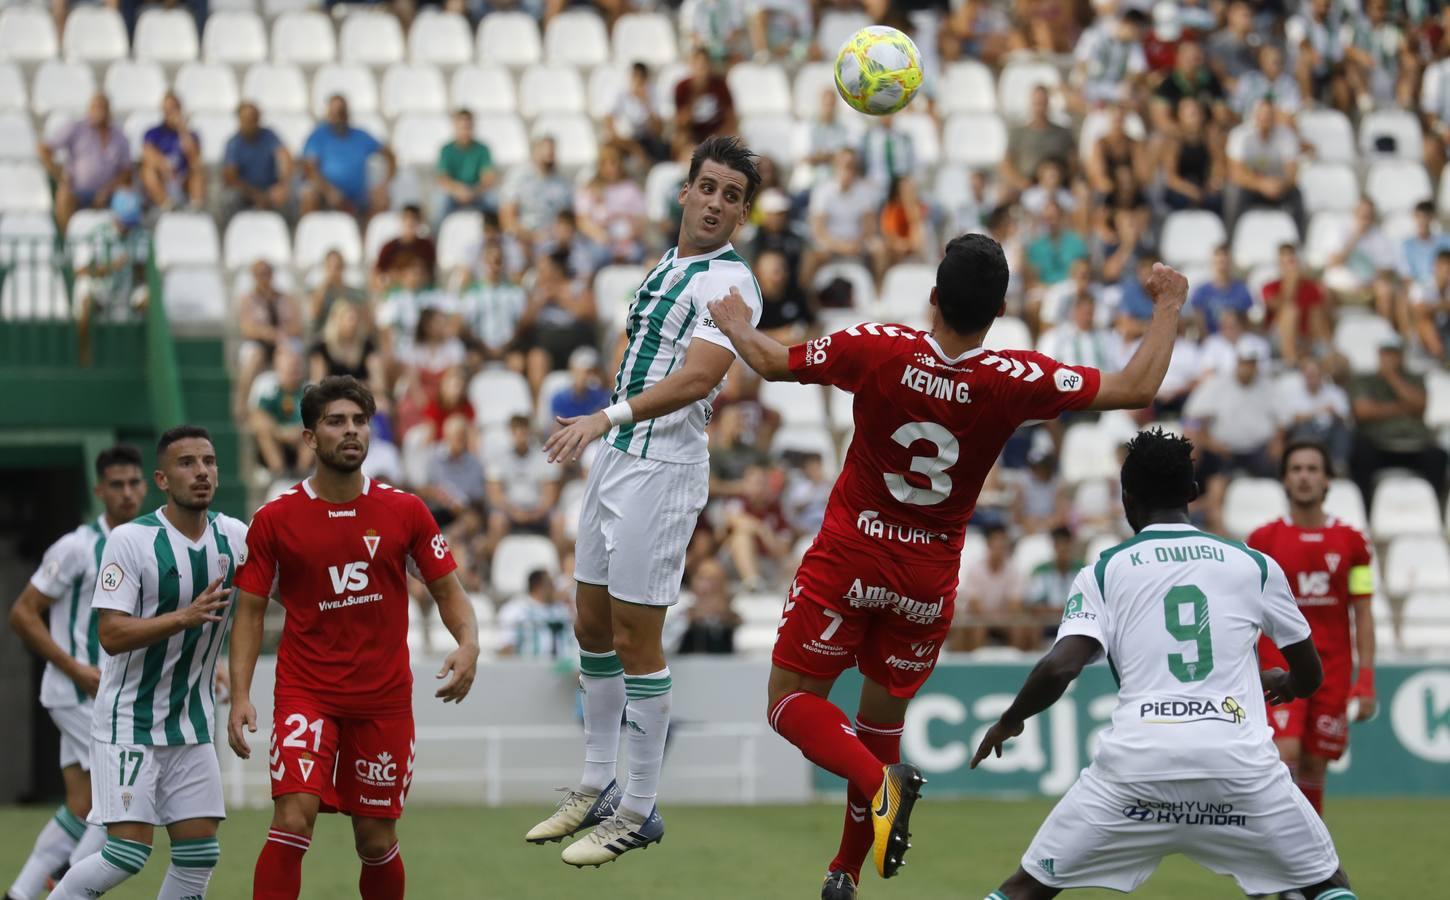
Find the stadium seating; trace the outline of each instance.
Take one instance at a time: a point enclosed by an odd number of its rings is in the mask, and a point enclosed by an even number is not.
[[[816,45],[824,59],[833,59],[849,38],[858,30],[873,24],[870,18],[864,13],[858,10],[828,9],[823,12],[817,28],[816,37]]]
[[[1332,211],[1347,212],[1352,210],[1360,198],[1359,184],[1352,167],[1343,163],[1309,161],[1300,165],[1297,184],[1304,202],[1306,212]]]
[[[789,381],[772,382],[767,380],[761,384],[760,399],[765,406],[780,413],[784,424],[794,426],[824,427],[827,423],[823,392],[819,386],[801,384]]]
[[[386,11],[371,13],[354,11],[342,21],[338,42],[343,62],[381,68],[404,61],[404,39],[402,29],[397,17]]]
[[[1216,213],[1206,210],[1183,210],[1170,213],[1165,220],[1160,241],[1162,257],[1171,265],[1178,267],[1197,265],[1206,266],[1210,263],[1213,249],[1225,242],[1227,237],[1223,222]]]
[[[492,114],[512,114],[517,108],[517,103],[513,78],[507,69],[499,66],[484,66],[464,65],[454,70],[450,83],[451,107],[471,110],[475,115]]]
[[[1401,608],[1400,646],[1407,651],[1443,654],[1445,647],[1450,646],[1450,594],[1443,590],[1411,593],[1404,601]]]
[[[158,64],[151,62],[136,62],[123,59],[113,63],[107,68],[103,83],[103,89],[109,100],[113,115],[123,117],[131,113],[143,111],[158,118],[162,99],[167,90],[167,82],[164,72]]]
[[[557,163],[563,168],[576,170],[594,167],[598,157],[598,146],[596,134],[592,121],[583,114],[553,113],[541,115],[535,119],[531,128],[531,137],[536,140],[545,136],[552,137],[555,141]]]
[[[184,109],[191,113],[208,112],[234,114],[239,101],[239,89],[235,73],[230,66],[217,63],[187,63],[178,70],[173,83],[173,87],[182,103]]]
[[[1404,537],[1439,536],[1443,529],[1439,503],[1432,487],[1421,478],[1407,475],[1387,475],[1377,483],[1371,508],[1370,529],[1376,540],[1383,541]]]
[[[952,116],[947,122],[943,134],[943,142],[947,150],[947,161],[973,168],[991,168],[997,166],[1006,155],[1008,138],[1006,126],[994,113],[960,113]]]
[[[1231,246],[1231,254],[1235,267],[1246,269],[1276,262],[1279,245],[1286,243],[1298,244],[1299,237],[1296,225],[1288,213],[1275,209],[1253,209],[1243,214],[1236,223]]]
[[[430,7],[423,7],[408,32],[408,59],[415,64],[429,64],[442,67],[456,67],[468,64],[473,60],[474,42],[468,20],[457,13],[443,12]]]
[[[595,276],[595,300],[602,328],[608,333],[618,333],[623,327],[629,306],[648,272],[643,266],[611,265],[600,270]]]
[[[1068,485],[1096,479],[1116,479],[1118,472],[1115,444],[1110,435],[1096,424],[1083,422],[1070,425],[1065,432],[1060,453],[1060,476]]]
[[[168,320],[178,325],[221,327],[227,319],[227,292],[217,269],[210,267],[178,267],[167,272],[164,277],[163,288],[166,300]]]
[[[439,265],[445,271],[450,271],[459,266],[468,264],[478,245],[482,229],[482,215],[474,211],[457,211],[448,215],[439,228],[436,243]]]
[[[0,113],[0,161],[13,160],[22,161],[34,159],[36,151],[37,138],[29,116],[22,112],[7,111]]]
[[[1288,513],[1288,502],[1279,483],[1275,479],[1240,477],[1229,482],[1224,503],[1224,515],[1225,525],[1229,536],[1242,539],[1258,527],[1272,520],[1282,517]]]
[[[1005,118],[1014,122],[1026,119],[1030,110],[1030,98],[1035,87],[1042,85],[1054,93],[1061,87],[1062,77],[1057,67],[1050,63],[1038,61],[1013,61],[1007,63],[999,74],[997,84],[999,109]]]
[[[516,116],[509,114],[476,114],[475,123],[475,136],[486,136],[495,164],[504,169],[526,162],[529,158],[529,138],[520,119]]]
[[[940,94],[943,112],[947,114],[962,113],[995,113],[997,109],[996,87],[991,71],[983,64],[974,60],[953,62],[943,73]]]
[[[612,36],[612,55],[615,63],[627,65],[636,62],[642,62],[652,67],[662,66],[675,62],[678,57],[674,26],[667,16],[655,13],[625,13],[615,23]]]
[[[209,15],[202,34],[201,57],[206,62],[241,67],[263,62],[268,59],[269,46],[268,37],[263,21],[253,12],[239,11],[214,11]]]
[[[1363,316],[1343,319],[1337,324],[1334,337],[1335,349],[1345,357],[1353,371],[1362,373],[1373,372],[1378,367],[1378,349],[1383,340],[1395,333],[1392,324],[1377,316]]]
[[[246,71],[241,84],[241,98],[255,103],[268,121],[280,113],[302,113],[308,110],[307,87],[301,69],[294,65],[262,62],[250,66]]]
[[[1433,199],[1433,187],[1424,166],[1420,162],[1401,159],[1385,159],[1372,163],[1366,179],[1365,192],[1380,213],[1385,214],[1412,209],[1419,202]]]
[[[38,164],[23,162],[0,163],[0,204],[6,212],[25,212],[48,213],[51,209],[51,195],[45,172]]]
[[[133,54],[139,60],[149,60],[173,67],[198,58],[199,44],[196,22],[189,10],[181,9],[151,9],[143,10],[137,23],[133,43]]]
[[[236,214],[228,223],[223,240],[223,261],[226,268],[232,271],[249,266],[260,258],[275,267],[290,267],[292,258],[292,248],[285,220],[277,213],[269,211],[244,211]]]
[[[1017,540],[1013,549],[1013,565],[1019,572],[1030,573],[1040,564],[1050,561],[1053,555],[1052,539],[1047,533],[1036,533]]]
[[[157,265],[164,270],[176,266],[215,266],[222,262],[216,226],[212,217],[202,213],[168,212],[160,216],[154,234],[155,257]]]
[[[1033,343],[1029,327],[1022,319],[1012,316],[1004,316],[997,319],[992,323],[982,345],[990,350],[1033,350]]]
[[[821,457],[823,470],[828,477],[834,478],[840,469],[835,444],[830,431],[823,426],[795,425],[785,425],[777,430],[773,438],[771,449],[772,455],[778,457],[788,452],[800,454],[817,454]]]
[[[118,10],[105,6],[79,6],[67,16],[61,40],[62,55],[67,60],[95,65],[102,65],[127,58],[131,50],[124,22]]]
[[[1359,151],[1366,159],[1381,159],[1388,158],[1420,163],[1423,159],[1423,137],[1418,117],[1406,110],[1396,109],[1380,109],[1368,113],[1362,118],[1359,128]],[[1380,149],[1381,144],[1386,145],[1386,149]]]
[[[96,91],[96,81],[91,69],[86,65],[78,63],[67,63],[50,59],[40,64],[35,74],[30,91],[31,107],[36,116],[47,116],[53,112],[61,112],[72,115],[79,115],[85,108]]]
[[[320,12],[308,10],[285,13],[273,20],[271,34],[271,57],[273,62],[314,68],[334,61],[337,56],[336,37],[330,20]]]
[[[493,557],[493,568],[491,579],[496,599],[504,601],[526,590],[529,573],[543,568],[552,575],[557,573],[559,568],[558,554],[552,542],[548,538],[532,535],[510,535],[501,541]]]
[[[1385,557],[1386,592],[1392,597],[1406,598],[1412,593],[1424,591],[1450,592],[1450,550],[1440,535],[1404,535],[1390,541]]]
[[[1363,532],[1368,529],[1368,517],[1362,495],[1357,485],[1348,479],[1339,478],[1333,480],[1324,506],[1326,513]]]
[[[595,12],[575,9],[558,14],[548,21],[544,34],[544,59],[552,64],[586,67],[592,67],[608,62],[610,53],[608,36],[601,18]]]
[[[731,67],[727,75],[727,80],[738,114],[742,116],[759,115],[788,115],[791,110],[791,94],[789,86],[781,69],[775,66],[742,63]]]
[[[53,20],[47,11],[40,6],[7,5],[0,13],[0,58],[13,62],[31,64],[54,60],[59,54],[59,44]]]
[[[320,266],[328,251],[335,249],[341,253],[346,264],[351,267],[362,265],[361,241],[356,221],[352,216],[339,212],[312,212],[300,218],[294,240],[293,262],[296,267],[305,270]]]
[[[314,117],[320,119],[325,117],[330,98],[335,95],[341,95],[346,98],[352,124],[361,127],[361,120],[365,117],[378,112],[378,97],[376,81],[369,67],[353,63],[328,63],[319,68],[313,76],[311,88],[311,110]]]
[[[499,369],[486,369],[473,377],[468,386],[468,396],[477,414],[477,422],[481,428],[506,425],[510,417],[517,415],[531,415],[533,411],[533,400],[527,381],[520,375],[511,371]]]
[[[1299,112],[1294,120],[1301,139],[1313,148],[1315,159],[1321,162],[1333,162],[1353,164],[1357,161],[1355,136],[1349,120],[1344,114],[1332,109],[1311,109]]]
[[[478,28],[476,60],[517,68],[539,62],[543,59],[542,47],[538,27],[533,18],[522,12],[503,11],[486,16]]]
[[[530,66],[523,71],[519,84],[519,113],[526,118],[531,119],[542,114],[557,113],[569,114],[582,113],[585,108],[585,96],[584,83],[578,70],[569,66],[551,64]]]
[[[0,111],[24,111],[29,109],[28,92],[24,77],[19,66],[12,62],[0,61]]]
[[[453,129],[449,117],[442,113],[415,113],[409,112],[398,117],[392,136],[391,143],[400,166],[433,171],[437,164],[440,147],[452,139]]]

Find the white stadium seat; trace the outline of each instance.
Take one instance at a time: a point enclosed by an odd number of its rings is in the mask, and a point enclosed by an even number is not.
[[[1393,158],[1417,163],[1423,161],[1423,136],[1419,118],[1411,111],[1400,109],[1382,109],[1367,113],[1360,121],[1359,132],[1359,152],[1365,157],[1371,159]],[[1376,143],[1383,138],[1394,145],[1391,150],[1384,151],[1377,149]]]
[[[1359,184],[1352,166],[1342,163],[1306,161],[1300,165],[1297,182],[1306,212],[1313,213],[1326,210],[1348,212],[1353,210],[1360,198]]]
[[[569,66],[552,64],[530,66],[523,71],[519,84],[519,113],[529,120],[540,115],[556,113],[571,114],[582,113],[585,108],[585,94],[583,81],[578,70]]]
[[[169,323],[222,326],[227,318],[227,296],[225,287],[217,270],[210,267],[181,267],[169,271],[165,274],[163,286],[167,319]]]
[[[943,136],[948,162],[959,164],[978,169],[996,167],[1006,155],[1008,136],[1006,126],[995,113],[981,113],[960,113],[953,115],[947,120]]]
[[[1111,130],[1111,113],[1105,109],[1096,109],[1087,113],[1078,129],[1078,152],[1081,159],[1089,159],[1097,142]],[[1124,131],[1132,139],[1141,141],[1146,138],[1146,130],[1142,119],[1135,113],[1130,112],[1125,116]]]
[[[1046,533],[1027,534],[1017,539],[1013,551],[1012,560],[1014,568],[1019,572],[1030,575],[1038,565],[1051,560],[1053,556],[1052,537]]]
[[[315,128],[316,123],[310,114],[305,112],[284,112],[264,115],[264,124],[272,130],[294,156],[300,155],[307,139]]]
[[[820,455],[824,471],[830,476],[839,472],[836,448],[831,433],[824,423],[813,425],[787,423],[776,431],[772,439],[771,456],[778,456],[788,452]],[[806,388],[817,394],[823,393],[819,386],[796,384],[795,388]],[[787,383],[777,382],[782,385]]]
[[[627,316],[635,294],[649,271],[642,266],[624,265],[610,265],[599,270],[595,275],[594,286],[595,300],[601,328],[612,337],[623,330]]]
[[[889,269],[883,279],[878,307],[881,318],[888,323],[893,322],[915,326],[928,316],[929,296],[936,283],[936,266],[922,263],[901,263]]]
[[[1070,485],[1097,479],[1116,479],[1119,473],[1114,440],[1108,432],[1094,423],[1077,423],[1068,427],[1064,434],[1059,459],[1062,479]]]
[[[177,266],[217,266],[221,261],[218,235],[213,218],[205,213],[168,212],[161,214],[154,232],[155,260],[158,267],[167,269]]]
[[[1010,121],[1021,121],[1026,119],[1030,110],[1031,94],[1037,85],[1044,85],[1053,93],[1057,92],[1062,83],[1061,73],[1054,65],[1044,62],[1032,61],[1008,62],[1001,71],[997,84],[999,109],[1004,117]]]
[[[1372,316],[1341,317],[1335,328],[1334,341],[1335,349],[1346,358],[1352,371],[1356,373],[1374,372],[1378,365],[1379,344],[1386,338],[1396,333],[1394,327],[1381,317]]]
[[[539,116],[533,123],[530,135],[535,139],[550,135],[555,140],[557,161],[560,166],[568,169],[589,168],[594,166],[598,157],[598,148],[596,134],[592,120],[581,114],[551,114]]]
[[[725,75],[737,113],[742,116],[768,114],[789,114],[791,107],[791,92],[783,70],[779,66],[748,63],[740,63],[730,68]]]
[[[608,36],[601,17],[592,11],[575,9],[554,15],[546,26],[544,34],[544,59],[551,64],[590,67],[608,62],[610,53]]]
[[[371,70],[364,65],[335,63],[325,65],[318,69],[312,80],[311,92],[312,114],[321,120],[325,115],[331,95],[341,94],[347,99],[350,118],[357,119],[378,112],[377,86]],[[361,122],[355,120],[352,124],[363,127]]]
[[[559,567],[557,550],[548,538],[535,535],[509,535],[500,541],[494,553],[491,580],[496,596],[500,598],[510,598],[523,592],[527,587],[528,576],[534,571],[541,569],[547,570],[552,575],[557,574]]]
[[[0,160],[9,160],[22,161],[34,159],[38,140],[29,116],[22,112],[0,112]]]
[[[361,241],[356,220],[350,215],[340,212],[314,212],[301,217],[298,223],[294,241],[294,265],[303,271],[320,266],[329,251],[335,249],[341,253],[347,266],[354,267],[362,264]]]
[[[1443,529],[1438,498],[1430,484],[1419,477],[1405,475],[1390,475],[1382,478],[1376,485],[1371,508],[1370,526],[1374,539],[1378,541],[1391,540],[1398,537],[1418,535],[1434,535],[1438,539]]]
[[[689,76],[689,68],[683,63],[674,63],[655,70],[652,90],[659,115],[667,122],[672,118],[675,112],[674,92],[679,82]]]
[[[385,243],[401,234],[401,213],[390,210],[386,210],[373,215],[368,222],[364,236],[364,261],[366,266],[371,267],[376,263],[380,250]]]
[[[1230,480],[1224,499],[1224,521],[1228,536],[1242,540],[1255,529],[1268,522],[1282,517],[1288,513],[1288,502],[1279,482],[1273,479],[1241,477]]]
[[[859,10],[827,10],[822,14],[816,35],[816,43],[824,59],[834,60],[844,44],[856,31],[873,24],[871,18]]]
[[[43,117],[57,111],[78,115],[83,112],[96,92],[96,81],[91,69],[86,65],[78,63],[67,63],[52,59],[42,63],[35,73],[30,94],[32,111]]]
[[[847,310],[826,310],[822,313],[841,312],[848,314],[842,318],[852,318],[848,325],[866,321],[873,315],[878,302],[875,279],[862,263],[851,261],[835,261],[822,266],[817,272],[811,288],[818,291],[834,279],[842,279],[852,286],[853,309]],[[926,298],[923,294],[921,302],[926,304]]]
[[[586,110],[595,120],[602,120],[612,115],[619,97],[627,90],[630,74],[626,68],[613,64],[606,64],[594,68],[590,73],[586,87]]]
[[[0,266],[13,266],[18,262],[27,264],[48,262],[53,259],[56,230],[53,218],[49,213],[33,212],[29,213],[7,213],[0,217]]]
[[[1437,212],[1442,219],[1450,219],[1450,166],[1446,166],[1442,171],[1440,181],[1438,195]]]
[[[1450,372],[1434,367],[1425,373],[1427,401],[1424,421],[1432,428],[1439,429],[1450,425]]]
[[[133,163],[141,158],[144,147],[144,137],[147,131],[156,125],[158,117],[155,112],[147,111],[134,111],[120,121],[120,126],[127,139],[131,152]]]
[[[394,118],[404,113],[444,113],[448,107],[447,90],[441,73],[437,67],[429,64],[412,64],[398,63],[387,68],[382,77],[381,86],[381,111],[384,116]]]
[[[1385,555],[1384,572],[1386,593],[1392,597],[1403,598],[1415,592],[1426,591],[1450,592],[1450,552],[1444,539],[1438,536],[1400,536],[1391,541]]]
[[[1363,532],[1368,529],[1368,517],[1362,495],[1357,485],[1347,478],[1337,478],[1332,481],[1324,505],[1326,513]]]
[[[236,117],[234,113],[211,110],[199,112],[189,115],[189,123],[197,135],[203,161],[209,166],[218,166],[222,164],[227,143],[237,132]]]
[[[1346,239],[1355,229],[1353,212],[1324,210],[1313,214],[1309,222],[1302,250],[1303,261],[1312,269],[1319,269],[1325,267],[1329,259],[1344,246]]]
[[[485,16],[478,29],[476,58],[486,64],[520,67],[541,61],[543,54],[537,23],[528,13],[503,11]]]
[[[381,68],[402,61],[404,57],[404,41],[402,29],[397,16],[389,10],[381,12],[352,12],[342,22],[338,42],[342,61]]]
[[[566,369],[550,371],[541,381],[538,396],[542,399],[534,412],[534,426],[539,432],[547,434],[552,431],[555,425],[551,407],[552,399],[560,392],[569,388],[574,376]],[[564,491],[569,492],[571,487],[578,486],[573,493],[582,494],[583,480],[575,479],[565,486]],[[565,498],[561,495],[559,508],[567,508]]]
[[[149,60],[168,65],[176,65],[196,59],[199,53],[199,43],[195,19],[188,9],[158,9],[153,7],[142,12],[136,26],[133,44],[133,54],[137,60]]]
[[[990,69],[981,62],[974,60],[964,60],[950,64],[943,74],[943,83],[939,96],[945,113],[995,113],[997,108],[996,84]]]
[[[761,154],[769,157],[788,170],[799,159],[803,149],[797,137],[797,122],[789,115],[753,115],[742,118],[739,129],[747,144]]]
[[[69,61],[103,64],[127,58],[131,50],[124,21],[117,10],[103,5],[77,7],[67,15],[62,40],[62,55]]]
[[[1353,164],[1356,160],[1356,145],[1353,130],[1347,117],[1337,110],[1320,108],[1298,112],[1295,119],[1300,138],[1314,149],[1314,158],[1321,162],[1340,162]]]
[[[156,115],[159,111],[162,99],[167,89],[167,80],[160,66],[153,62],[135,62],[124,59],[113,63],[108,67],[103,82],[103,88],[110,102],[112,112],[119,118],[138,111],[145,111]]]
[[[797,72],[792,88],[794,115],[805,121],[819,121],[821,117],[823,95],[829,92],[836,102],[838,111],[850,109],[839,96],[834,84],[834,69],[830,63],[804,63]]]
[[[1429,652],[1442,657],[1450,641],[1450,592],[1441,590],[1415,593],[1406,598],[1401,609],[1400,645],[1404,650],[1414,652]]]
[[[310,10],[284,13],[273,22],[271,33],[271,49],[273,62],[288,63],[308,67],[315,67],[334,61],[337,55],[336,38],[331,19],[321,12]]]
[[[59,46],[53,18],[46,7],[38,6],[7,5],[0,13],[0,59],[20,63],[31,63],[54,59],[59,53]]]
[[[441,147],[452,139],[453,127],[449,117],[441,113],[406,113],[398,118],[393,130],[392,145],[400,166],[434,169],[437,164]]]
[[[1029,326],[1021,319],[1014,316],[1003,316],[994,319],[983,341],[983,346],[990,350],[1032,350],[1033,344]]]
[[[459,210],[449,214],[440,225],[436,243],[439,267],[446,271],[471,263],[481,241],[482,229],[482,214],[472,210]]]
[[[0,110],[23,111],[28,109],[28,92],[24,78],[19,66],[11,62],[0,62]]]
[[[527,381],[521,374],[504,369],[486,369],[473,377],[468,386],[468,396],[477,414],[479,427],[504,426],[513,415],[531,415],[533,410],[532,393]]]
[[[1235,227],[1231,250],[1234,265],[1240,269],[1249,269],[1259,265],[1274,263],[1277,259],[1279,245],[1286,243],[1299,244],[1299,235],[1293,219],[1285,212],[1275,209],[1251,209],[1241,215]]]
[[[4,280],[3,286],[0,290],[0,320],[32,320],[43,319],[59,320],[70,318],[70,309],[63,279],[51,266],[22,266],[10,273]]]
[[[37,163],[13,162],[0,165],[0,212],[33,212],[44,213],[51,211],[51,195],[48,180],[44,170]]]
[[[418,14],[409,30],[408,39],[409,60],[415,63],[447,67],[462,66],[473,59],[474,43],[473,36],[467,19],[460,14],[445,12],[426,6]]]
[[[941,160],[941,143],[936,120],[928,113],[907,111],[896,115],[893,120],[895,128],[911,136],[914,146],[918,172],[936,167]]]
[[[481,66],[465,65],[455,70],[451,78],[450,88],[451,104],[452,108],[467,108],[476,115],[496,113],[514,113],[517,108],[516,95],[513,77],[509,70],[500,66],[488,65]]]
[[[266,28],[261,18],[253,12],[239,10],[235,11],[213,11],[208,17],[202,36],[202,57],[206,62],[226,64],[240,67],[266,61],[269,49]]]
[[[255,103],[266,118],[281,113],[304,113],[308,110],[307,87],[301,68],[291,64],[258,63],[250,67],[243,77],[241,88],[241,98]]]
[[[1225,243],[1227,236],[1223,222],[1217,214],[1209,210],[1182,210],[1170,212],[1164,221],[1160,242],[1162,257],[1171,265],[1181,268],[1194,265],[1207,266],[1211,261],[1213,249]]]
[[[783,424],[801,426],[824,427],[827,421],[823,392],[819,386],[785,381],[775,382],[765,381],[760,386],[760,404],[781,414]]]
[[[1398,159],[1383,159],[1371,164],[1366,180],[1365,191],[1381,215],[1412,209],[1418,202],[1434,199],[1433,187],[1423,163]]]
[[[177,73],[173,83],[173,88],[187,111],[192,113],[203,112],[235,113],[240,97],[236,76],[232,68],[226,64],[209,63],[186,63]]]
[[[653,165],[646,177],[645,183],[646,215],[652,221],[662,221],[669,215],[669,205],[682,186],[687,173],[684,166],[670,159]]]
[[[527,161],[529,157],[529,142],[521,120],[513,114],[477,115],[475,121],[475,133],[478,139],[488,145],[495,165],[504,170]]]
[[[642,62],[652,67],[662,66],[676,61],[678,57],[674,24],[668,16],[658,13],[625,13],[616,20],[612,33],[613,61],[627,65],[636,62]]]

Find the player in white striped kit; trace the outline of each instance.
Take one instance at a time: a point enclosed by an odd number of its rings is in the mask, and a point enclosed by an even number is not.
[[[204,896],[219,855],[216,827],[225,816],[218,759],[214,747],[214,676],[228,627],[232,577],[245,555],[246,526],[238,520],[208,511],[218,482],[215,453],[207,431],[192,425],[167,430],[158,441],[156,483],[168,498],[166,506],[113,530],[102,555],[92,606],[98,613],[98,640],[106,652],[92,726],[93,807],[109,833],[101,852],[76,863],[50,896],[67,900],[99,896],[141,870],[149,858],[155,825],[166,826],[171,839],[171,863],[157,900],[188,900]]]
[[[709,493],[707,427],[714,399],[737,353],[712,319],[705,304],[736,290],[746,299],[756,323],[761,315],[760,291],[750,270],[729,241],[747,213],[760,180],[752,153],[735,137],[716,137],[697,146],[680,199],[684,211],[677,246],[666,253],[637,290],[627,320],[627,346],[609,409],[568,421],[544,445],[551,461],[574,461],[592,440],[605,438],[590,468],[581,514],[576,552],[577,610],[575,630],[579,642],[585,729],[585,767],[579,786],[567,794],[554,813],[527,833],[529,842],[555,841],[597,824],[590,834],[564,849],[562,860],[574,866],[601,865],[625,852],[657,842],[665,830],[655,804],[669,719],[672,684],[661,640],[665,611],[678,600],[686,548]],[[628,724],[628,780],[622,789],[614,781],[622,715]]]
[[[101,555],[111,530],[135,518],[146,491],[139,450],[129,446],[115,446],[99,453],[95,462],[96,482],[94,493],[104,506],[104,514],[61,537],[47,551],[40,566],[10,611],[10,625],[33,652],[47,660],[39,697],[60,732],[60,763],[67,799],[39,835],[29,858],[5,896],[6,900],[32,900],[44,891],[48,877],[67,865],[99,851],[105,837],[104,828],[93,824],[88,830],[85,821],[91,807],[91,731],[93,700],[99,684],[101,653],[90,604]],[[49,611],[48,627],[42,615]]]

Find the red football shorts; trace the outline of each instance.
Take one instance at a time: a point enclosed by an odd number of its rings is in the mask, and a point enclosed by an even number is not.
[[[938,565],[902,562],[885,557],[887,549],[870,556],[855,548],[832,546],[828,538],[819,537],[807,551],[786,598],[772,660],[779,667],[811,677],[832,679],[855,665],[865,676],[885,686],[893,697],[910,698],[918,692],[933,670],[952,621],[959,570],[956,561]]]
[[[1348,728],[1347,707],[1350,690],[1350,680],[1347,667],[1326,663],[1324,683],[1310,698],[1302,698],[1283,705],[1269,707],[1268,716],[1275,740],[1296,738],[1300,740],[1302,752],[1337,761],[1343,754],[1348,744]]]
[[[275,711],[269,759],[273,798],[290,793],[305,793],[320,797],[323,811],[371,818],[400,819],[414,768],[414,724],[412,716],[380,719],[346,718],[320,713],[301,700],[279,700]]]

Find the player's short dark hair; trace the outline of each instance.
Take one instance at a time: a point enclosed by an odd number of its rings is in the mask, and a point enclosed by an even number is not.
[[[520,414],[515,414],[510,416],[508,423],[509,428],[521,427],[527,429],[532,429],[532,421],[528,415]]]
[[[1424,200],[1414,205],[1414,212],[1434,216],[1436,211],[1435,203],[1430,200]]]
[[[1334,468],[1332,459],[1328,449],[1323,442],[1310,438],[1302,438],[1289,441],[1281,455],[1279,470],[1279,476],[1281,480],[1286,476],[1288,464],[1291,457],[1297,451],[1307,449],[1317,451],[1320,455],[1325,473],[1329,478],[1334,478]]]
[[[1050,536],[1053,541],[1064,540],[1072,540],[1074,536],[1072,530],[1068,527],[1064,525],[1059,525],[1050,530]]]
[[[982,527],[981,532],[984,539],[989,539],[997,534],[1007,535],[1007,530],[1006,526],[998,522],[990,522]]]
[[[551,580],[548,570],[538,569],[529,573],[527,580],[527,589],[531,592],[540,587],[547,585]]]
[[[946,324],[960,335],[984,331],[1003,310],[1009,277],[1008,264],[1001,245],[989,236],[978,234],[964,234],[952,239],[947,245],[936,275],[937,303]]]
[[[697,146],[692,156],[687,181],[693,183],[706,160],[715,162],[742,174],[746,180],[745,204],[751,203],[762,180],[757,165],[758,155],[747,148],[741,139],[735,136],[716,136],[707,139]]]
[[[95,461],[95,472],[98,478],[104,478],[107,469],[113,466],[131,466],[142,467],[142,456],[138,448],[127,444],[118,444],[100,452]]]
[[[370,389],[363,383],[351,375],[335,375],[326,377],[320,382],[305,389],[301,401],[301,415],[304,429],[313,431],[329,404],[339,400],[350,400],[356,403],[370,419],[376,413],[376,402]]]
[[[164,431],[158,439],[156,452],[158,465],[169,447],[176,442],[187,439],[198,438],[210,441],[212,440],[209,432],[206,428],[195,425],[180,425]],[[139,454],[137,454],[137,464],[139,464]]]
[[[1185,507],[1197,497],[1191,441],[1185,437],[1155,428],[1138,433],[1127,445],[1127,455],[1122,467],[1121,480],[1123,490],[1146,510],[1165,510]]]

